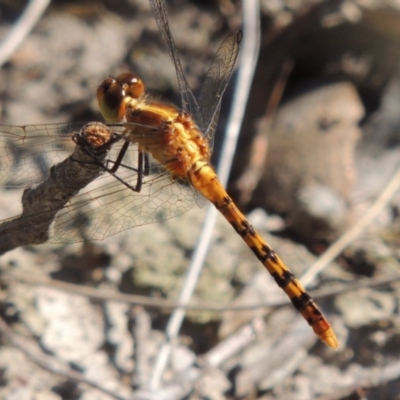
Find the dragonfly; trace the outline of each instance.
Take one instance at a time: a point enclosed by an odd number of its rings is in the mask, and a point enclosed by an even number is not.
[[[100,109],[107,124],[92,125],[92,130],[100,129],[109,131],[110,143],[106,143],[109,154],[108,162],[102,165],[105,172],[70,200],[63,210],[57,213],[52,228],[51,242],[70,242],[91,239],[100,240],[126,229],[174,217],[187,211],[204,198],[211,202],[226,219],[287,295],[294,306],[306,320],[318,337],[330,347],[337,348],[339,344],[331,326],[314,301],[267,242],[261,237],[237,207],[220,182],[210,162],[214,135],[221,105],[221,99],[230,79],[239,50],[242,34],[241,30],[230,34],[220,45],[208,71],[197,101],[186,79],[169,25],[165,6],[163,0],[149,0],[159,29],[175,67],[181,98],[181,108],[154,99],[146,93],[144,85],[139,76],[130,72],[122,73],[116,78],[109,76],[102,81],[97,90],[97,97]],[[40,182],[48,166],[62,159],[73,149],[72,137],[92,155],[91,144],[84,141],[78,125],[39,125],[22,127],[10,126],[0,127],[0,184],[8,188]],[[44,150],[50,143],[52,151]],[[18,158],[9,154],[19,154]]]

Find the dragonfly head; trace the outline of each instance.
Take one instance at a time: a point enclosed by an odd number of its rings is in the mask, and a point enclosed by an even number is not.
[[[100,109],[106,121],[111,122],[117,122],[124,119],[126,101],[130,99],[139,99],[145,93],[144,85],[139,77],[133,73],[124,73],[115,78],[111,77],[111,76],[104,79],[99,86],[97,90],[97,97]]]

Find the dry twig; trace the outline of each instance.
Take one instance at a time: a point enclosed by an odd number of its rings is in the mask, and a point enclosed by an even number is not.
[[[50,2],[50,0],[31,0],[25,9],[25,10],[18,21],[13,27],[1,45],[0,50],[0,66],[7,62],[10,57],[13,53],[29,34],[44,13]]]
[[[114,292],[60,281],[46,277],[42,277],[14,272],[9,273],[7,272],[2,275],[2,279],[19,281],[29,285],[51,287],[63,291],[84,296],[103,301],[113,301],[147,307],[164,309],[164,310],[180,308],[187,310],[202,311],[211,311],[219,313],[247,311],[265,308],[276,308],[291,305],[287,299],[282,300],[272,298],[267,301],[253,304],[234,305],[209,302],[202,301],[201,304],[182,304],[172,300],[141,295],[127,294],[118,292]],[[310,295],[316,299],[331,297],[348,292],[353,292],[368,287],[373,287],[384,286],[400,280],[400,274],[393,274],[393,275],[361,279],[354,282],[347,282],[328,287],[309,291]]]

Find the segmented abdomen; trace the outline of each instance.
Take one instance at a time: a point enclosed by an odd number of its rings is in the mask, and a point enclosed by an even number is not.
[[[306,320],[319,338],[332,348],[337,348],[339,344],[331,326],[317,306],[315,302],[307,293],[300,283],[271,247],[265,242],[235,205],[220,182],[213,168],[209,165],[207,161],[198,161],[189,174],[189,177],[194,187],[204,195],[224,216],[242,238],[275,280],[279,287],[283,289],[295,307]]]

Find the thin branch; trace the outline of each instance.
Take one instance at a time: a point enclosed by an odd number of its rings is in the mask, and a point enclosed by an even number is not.
[[[307,356],[305,349],[309,348],[314,344],[317,339],[313,332],[303,322],[301,316],[296,316],[291,325],[289,330],[275,343],[271,343],[270,347],[266,346],[262,346],[257,353],[257,357],[252,360],[251,364],[238,373],[236,380],[236,394],[239,398],[244,396],[255,387],[259,387],[262,381],[262,390],[271,389],[278,383],[298,369],[299,365]]]
[[[387,205],[394,195],[400,188],[400,168],[399,166],[395,173],[381,194],[370,208],[358,222],[356,223],[328,248],[300,279],[300,280],[304,286],[308,286],[320,272],[328,266],[347,246],[359,236],[364,233],[366,229],[383,210]]]
[[[141,307],[137,307],[133,310],[132,315],[134,322],[133,334],[135,350],[134,353],[135,366],[132,379],[134,387],[138,389],[142,389],[148,386],[148,383],[151,371],[150,363],[151,355],[151,346],[148,345],[148,340],[151,330],[151,319],[146,310]]]
[[[134,305],[168,310],[180,308],[185,310],[196,311],[210,311],[218,313],[247,311],[265,308],[275,308],[287,306],[291,304],[288,300],[270,299],[268,301],[252,304],[239,305],[223,304],[211,302],[201,302],[201,304],[180,304],[179,302],[167,299],[155,298],[147,296],[120,293],[64,282],[45,277],[23,274],[14,271],[10,273],[4,272],[2,276],[2,280],[13,280],[25,283],[31,285],[49,287],[66,292],[77,294],[101,301],[112,301]],[[382,286],[390,284],[400,280],[400,274],[392,274],[379,277],[359,279],[354,282],[348,282],[310,291],[310,295],[316,300],[348,292],[354,292],[363,288]]]
[[[217,344],[203,356],[199,357],[198,361],[199,365],[204,365],[208,367],[217,367],[223,364],[227,360],[247,347],[259,336],[264,329],[265,324],[262,318],[257,318],[239,329],[233,334]]]
[[[7,36],[1,44],[0,49],[0,66],[7,62],[13,53],[29,34],[41,17],[50,3],[50,0],[31,0],[25,9],[17,23],[16,22]]]

